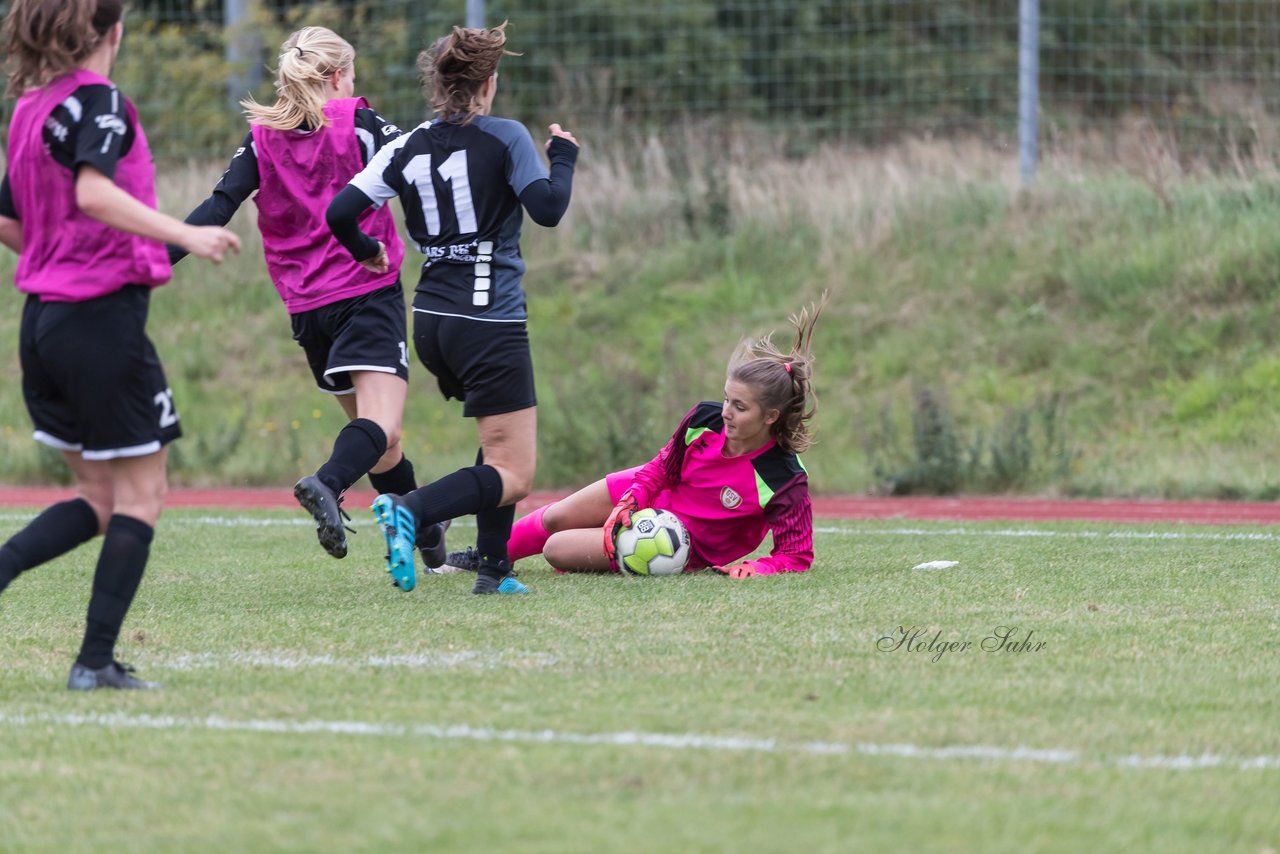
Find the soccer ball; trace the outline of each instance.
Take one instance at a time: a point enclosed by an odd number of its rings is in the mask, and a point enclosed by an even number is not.
[[[676,515],[668,511],[650,508],[632,513],[630,527],[621,529],[615,539],[616,554],[619,565],[625,573],[636,575],[672,575],[680,573],[687,564],[690,554],[690,537],[686,528]]]

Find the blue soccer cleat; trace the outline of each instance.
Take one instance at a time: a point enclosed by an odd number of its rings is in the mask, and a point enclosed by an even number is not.
[[[528,587],[519,581],[513,576],[508,576],[499,584],[497,592],[500,594],[526,594],[530,592]]]
[[[398,588],[405,592],[412,591],[416,585],[415,552],[416,520],[399,495],[385,494],[377,497],[371,507],[376,522],[383,530],[387,546],[386,568]]]
[[[496,565],[485,562],[479,569],[472,593],[478,595],[507,594],[526,594],[530,592],[529,588],[517,579],[506,562]]]

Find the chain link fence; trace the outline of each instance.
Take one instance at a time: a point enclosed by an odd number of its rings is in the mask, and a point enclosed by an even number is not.
[[[157,149],[165,157],[227,156],[244,132],[236,101],[246,93],[269,101],[275,53],[288,32],[307,24],[327,25],[347,37],[358,50],[359,89],[381,112],[405,126],[427,116],[414,65],[416,53],[455,24],[509,20],[510,48],[523,54],[505,60],[498,110],[537,126],[557,120],[581,134],[640,138],[679,126],[710,124],[784,134],[798,150],[830,138],[872,144],[913,136],[974,135],[1017,150],[1019,0],[670,0],[520,0],[329,0],[134,0],[127,19],[126,44],[115,77],[138,104]],[[1109,141],[1140,127],[1185,162],[1221,166],[1273,158],[1280,101],[1280,4],[1270,0],[1038,0],[1040,145],[1048,150],[1089,140],[1102,157]]]

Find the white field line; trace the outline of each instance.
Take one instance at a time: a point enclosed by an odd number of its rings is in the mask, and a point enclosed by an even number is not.
[[[1254,532],[1214,532],[1113,530],[1109,531],[1085,530],[1058,531],[1039,529],[993,529],[989,530],[957,527],[943,529],[899,528],[881,529],[855,526],[814,526],[815,533],[851,536],[930,537],[1007,538],[1039,538],[1105,540],[1229,541],[1280,542],[1280,533]],[[161,525],[231,527],[314,527],[315,522],[306,518],[260,518],[248,516],[227,516],[206,515],[197,517],[165,516]],[[0,514],[0,522],[25,522],[35,518],[33,514],[11,514]],[[474,527],[474,520],[465,518],[453,521],[453,526],[459,528]],[[372,526],[372,520],[355,519],[355,527]]]
[[[190,671],[228,666],[242,666],[293,670],[317,667],[356,670],[395,668],[436,670],[459,668],[489,669],[504,668],[531,669],[553,666],[558,658],[547,653],[517,652],[492,653],[473,650],[460,650],[417,654],[369,656],[364,658],[343,658],[330,655],[309,655],[284,651],[248,651],[228,653],[195,653],[166,657],[148,658],[147,667],[178,671]]]
[[[110,729],[199,730],[297,735],[316,734],[535,744],[561,744],[583,746],[637,747],[676,750],[824,755],[858,755],[940,761],[964,760],[1065,765],[1098,765],[1121,768],[1178,771],[1220,768],[1243,771],[1280,769],[1280,756],[1234,757],[1212,754],[1169,756],[1126,756],[1092,761],[1074,750],[968,745],[933,747],[909,744],[806,742],[688,733],[651,733],[630,731],[594,733],[484,728],[465,725],[402,724],[356,721],[255,719],[235,720],[219,716],[193,717],[110,714],[0,713],[0,725],[13,728],[27,726],[72,726]]]

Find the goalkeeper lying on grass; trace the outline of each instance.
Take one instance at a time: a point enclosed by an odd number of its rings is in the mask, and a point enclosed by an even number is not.
[[[797,334],[789,352],[783,354],[768,337],[742,343],[729,361],[723,403],[703,402],[690,409],[661,453],[643,466],[613,473],[559,501],[537,510],[515,522],[508,545],[510,561],[540,553],[556,569],[567,572],[619,572],[613,544],[617,531],[630,526],[631,514],[647,506],[670,511],[680,518],[691,535],[691,555],[685,571],[710,568],[733,578],[806,571],[813,562],[811,506],[806,472],[798,456],[812,442],[808,423],[817,409],[811,381],[813,331],[822,305],[791,318]],[[449,554],[445,566],[472,570],[480,562],[473,548]],[[774,537],[771,554],[754,560],[742,560],[757,549],[770,531]]]

